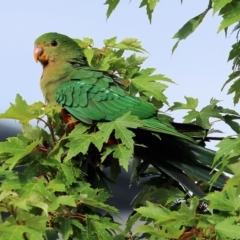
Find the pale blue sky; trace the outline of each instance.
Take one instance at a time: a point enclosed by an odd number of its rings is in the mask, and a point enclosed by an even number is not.
[[[201,107],[207,105],[211,97],[222,100],[225,107],[233,108],[232,97],[226,95],[226,89],[221,93],[221,88],[231,71],[231,64],[227,62],[229,50],[235,39],[234,35],[229,38],[225,38],[224,33],[216,34],[220,19],[216,16],[212,17],[210,12],[197,31],[186,40],[181,42],[173,57],[171,57],[171,49],[176,40],[172,40],[172,36],[186,21],[202,12],[207,5],[208,0],[185,0],[182,5],[177,1],[162,0],[154,12],[151,26],[145,14],[145,9],[138,9],[139,1],[122,0],[110,19],[106,20],[106,14],[107,6],[103,5],[104,1],[82,0],[60,1],[61,0],[44,1],[20,0],[16,1],[6,0],[0,0],[0,7],[1,11],[0,20],[1,39],[0,37],[1,55],[0,62],[1,66],[0,91],[0,112],[4,112],[12,101],[13,103],[17,93],[21,94],[29,103],[43,99],[39,86],[39,81],[42,69],[40,64],[36,64],[33,59],[33,42],[41,34],[52,31],[62,33],[75,38],[90,37],[95,40],[95,46],[101,47],[103,39],[117,36],[119,40],[129,37],[137,38],[142,41],[142,45],[151,54],[143,67],[153,67],[158,68],[156,72],[165,74],[178,84],[172,85],[166,92],[171,104],[174,101],[184,101],[183,96],[190,96],[199,98]],[[232,133],[226,126],[225,133]],[[180,121],[179,114],[173,113]]]

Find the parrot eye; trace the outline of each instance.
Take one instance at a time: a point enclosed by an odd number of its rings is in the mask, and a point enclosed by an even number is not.
[[[58,45],[58,42],[56,40],[52,40],[51,42],[51,46],[55,46],[54,47]]]

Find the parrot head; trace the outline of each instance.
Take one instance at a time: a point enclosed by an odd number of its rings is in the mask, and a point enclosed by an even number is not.
[[[42,75],[40,81],[40,85],[44,96],[47,103],[49,103],[52,105],[56,105],[55,94],[59,86],[65,82],[70,80],[75,68],[88,67],[88,64],[82,48],[72,39],[65,35],[60,34],[56,33],[47,33],[42,35],[35,40],[34,55],[35,60],[41,62],[43,69]]]
[[[81,59],[81,57],[84,61],[84,55],[83,51],[77,43],[72,39],[65,35],[57,33],[53,33],[51,32],[42,35],[35,40],[34,56],[35,60],[40,62],[43,66],[45,66],[52,62],[55,63],[59,61],[67,61],[73,59]]]

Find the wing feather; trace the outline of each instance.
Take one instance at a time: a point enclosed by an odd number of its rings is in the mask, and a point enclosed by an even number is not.
[[[161,133],[169,134],[192,141],[191,139],[185,135],[180,133],[174,129],[163,124],[158,120],[153,118],[157,115],[157,109],[149,103],[140,100],[129,95],[122,89],[116,86],[111,78],[105,76],[100,72],[93,72],[89,73],[86,71],[79,70],[74,73],[71,81],[66,82],[59,87],[56,94],[56,100],[61,106],[65,108],[76,118],[86,123],[92,123],[92,121],[101,121],[99,120],[113,121],[127,112],[131,112],[131,114],[139,117],[146,124],[144,129]]]

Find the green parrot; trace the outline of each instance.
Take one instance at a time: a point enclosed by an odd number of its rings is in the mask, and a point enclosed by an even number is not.
[[[43,72],[41,77],[40,84],[46,102],[51,105],[59,105],[77,119],[86,124],[92,124],[101,121],[113,121],[128,112],[142,120],[145,126],[135,129],[131,129],[135,134],[134,156],[149,163],[159,170],[164,176],[168,175],[199,197],[204,197],[205,193],[199,185],[194,182],[199,181],[208,182],[211,178],[211,166],[215,155],[214,151],[205,148],[199,145],[190,137],[178,131],[178,125],[168,126],[157,119],[157,114],[158,110],[152,105],[128,94],[115,78],[104,72],[91,68],[88,64],[81,47],[72,39],[67,36],[56,33],[46,33],[37,38],[35,42],[34,58],[42,64]],[[214,184],[215,188],[222,188],[228,178],[222,174]]]

